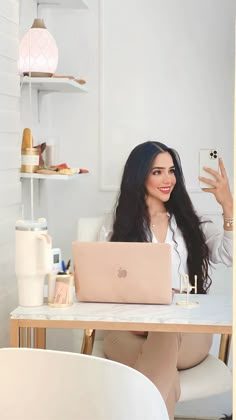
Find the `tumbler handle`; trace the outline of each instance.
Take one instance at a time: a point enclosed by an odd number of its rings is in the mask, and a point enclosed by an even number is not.
[[[47,234],[38,234],[36,239],[40,240],[41,244],[42,244],[41,249],[41,259],[39,259],[39,270],[42,271],[42,274],[45,275],[50,273],[52,269],[51,250],[52,246],[52,242],[51,237]]]

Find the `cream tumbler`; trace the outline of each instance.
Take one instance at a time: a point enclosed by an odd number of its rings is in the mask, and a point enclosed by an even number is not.
[[[47,225],[45,219],[39,219],[35,221],[20,220],[16,222],[15,243],[15,270],[17,279],[18,291],[18,302],[20,306],[41,306],[44,302],[44,286],[45,276],[50,273],[52,268],[51,249],[52,248],[51,239],[47,232]]]

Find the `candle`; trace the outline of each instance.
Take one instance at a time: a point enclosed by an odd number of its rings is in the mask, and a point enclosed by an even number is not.
[[[195,294],[197,294],[197,275],[194,275],[195,288],[194,286],[195,290]]]
[[[189,303],[189,293],[191,289],[190,286],[189,281],[189,277],[187,274],[185,275],[187,287],[186,300],[186,305],[190,304]]]

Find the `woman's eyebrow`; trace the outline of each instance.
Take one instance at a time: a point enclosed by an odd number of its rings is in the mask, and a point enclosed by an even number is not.
[[[156,166],[152,168],[152,170],[157,169],[166,169],[166,167],[158,167]],[[175,169],[175,166],[174,165],[168,168],[169,169]]]

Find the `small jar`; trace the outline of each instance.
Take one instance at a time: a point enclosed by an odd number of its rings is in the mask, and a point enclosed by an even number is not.
[[[24,148],[26,149],[21,149],[21,172],[32,173],[36,172],[39,168],[39,150],[36,148]]]

